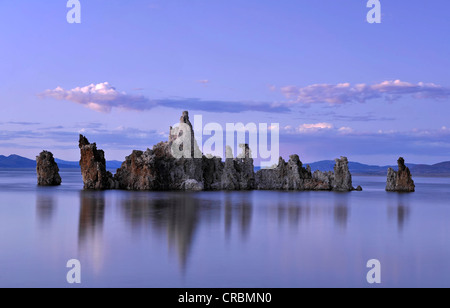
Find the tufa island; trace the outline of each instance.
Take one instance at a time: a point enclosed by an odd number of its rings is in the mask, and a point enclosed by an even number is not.
[[[415,184],[412,178],[410,170],[408,167],[406,167],[404,158],[400,157],[398,160],[398,171],[395,171],[391,168],[388,169],[386,191],[395,192],[415,192]]]
[[[83,135],[79,136],[79,147],[81,156],[80,165],[85,190],[104,190],[117,189],[135,191],[211,191],[268,190],[303,191],[330,191],[345,192],[357,190],[362,191],[361,187],[354,188],[346,156],[336,160],[334,171],[323,172],[319,171],[312,172],[309,166],[304,167],[298,155],[291,155],[287,163],[281,156],[277,165],[270,169],[261,169],[255,173],[251,150],[247,144],[240,144],[241,152],[237,157],[233,156],[231,148],[227,147],[225,161],[221,158],[202,154],[196,142],[188,112],[184,111],[180,119],[180,127],[170,128],[169,141],[157,143],[152,149],[144,151],[133,151],[126,159],[114,175],[106,169],[105,153]],[[37,158],[38,185],[58,185],[62,182],[58,174],[59,169],[50,152],[44,151]],[[392,191],[413,192],[415,187],[409,170],[404,164],[404,159],[399,158],[399,172],[389,169],[386,191]],[[179,158],[173,156],[172,148],[190,154]],[[191,148],[183,148],[186,143]]]
[[[38,186],[57,186],[61,184],[62,180],[59,174],[59,169],[57,164],[55,161],[52,153],[47,151],[42,151],[40,155],[36,157],[36,166],[38,178]]]

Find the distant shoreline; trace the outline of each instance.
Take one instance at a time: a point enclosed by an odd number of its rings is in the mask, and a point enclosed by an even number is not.
[[[412,173],[413,178],[450,178],[450,173],[446,173],[440,174],[432,173],[428,174],[422,173],[416,174]],[[9,171],[13,172],[16,171],[35,171],[35,168],[30,167],[22,168],[16,168],[0,167],[0,172],[4,172]],[[382,177],[386,177],[387,173],[386,169],[386,174],[378,173],[369,173],[353,172],[349,171],[352,173],[352,176],[359,176]],[[81,169],[79,168],[66,168],[64,167],[59,169],[62,172],[80,172],[81,175]],[[108,168],[107,171],[109,171],[113,173],[115,173],[116,169],[117,168]],[[255,172],[260,169],[259,167],[255,167]]]
[[[430,165],[422,164],[406,164],[406,166],[410,168],[413,177],[450,177],[450,161]],[[387,172],[388,168],[392,168],[396,170],[398,166],[386,166],[370,165],[349,161],[349,168],[351,175],[374,176],[387,176]],[[0,154],[0,170],[11,169],[11,170],[24,169],[31,169],[36,168],[36,161],[16,155],[4,156]],[[324,171],[334,170],[335,160],[325,160],[307,164],[306,162],[303,166],[311,165],[310,166],[313,172],[317,170]],[[60,170],[80,170],[79,163],[78,161],[66,161],[55,158]],[[113,161],[106,161],[106,167],[108,171],[115,173],[117,169],[121,167],[122,163],[123,162],[111,160]],[[255,172],[261,169],[260,165],[254,167]]]

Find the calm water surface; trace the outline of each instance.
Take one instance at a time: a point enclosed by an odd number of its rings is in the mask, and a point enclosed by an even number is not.
[[[103,192],[83,192],[80,172],[62,171],[63,185],[56,188],[40,188],[36,186],[36,176],[33,170],[0,170],[0,287],[71,287],[66,281],[68,259],[80,259],[82,267],[82,287],[366,287],[367,261],[374,258],[380,260],[382,267],[382,287],[450,287],[450,178],[416,178],[417,193],[411,194],[385,193],[385,177],[354,177],[354,184],[363,186],[364,192],[339,193],[325,192],[229,192],[174,193],[109,191]]]

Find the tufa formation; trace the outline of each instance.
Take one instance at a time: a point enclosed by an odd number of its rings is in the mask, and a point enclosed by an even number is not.
[[[393,192],[415,192],[415,186],[411,173],[409,169],[405,164],[404,158],[400,157],[398,160],[398,171],[396,171],[391,168],[388,169],[386,191]]]
[[[59,167],[55,161],[52,153],[47,151],[42,151],[40,155],[36,157],[36,166],[38,181],[38,186],[56,186],[61,185],[62,180],[59,174]]]
[[[313,175],[309,167],[305,168],[297,155],[292,155],[287,163],[281,157],[277,167],[273,169],[262,169],[255,174],[251,150],[247,144],[240,144],[241,152],[238,156],[234,158],[231,147],[227,147],[225,161],[220,158],[202,154],[195,139],[188,112],[184,111],[180,119],[180,125],[174,128],[170,127],[169,141],[159,143],[152,148],[145,151],[133,151],[125,160],[114,176],[106,170],[105,158],[103,150],[97,150],[96,144],[90,144],[86,138],[80,135],[79,145],[81,153],[80,163],[85,189],[122,189],[126,190],[185,191],[252,190],[256,189],[265,190],[321,190],[348,191],[355,190],[352,186],[352,178],[348,168],[348,160],[344,157],[337,159],[334,172],[323,173],[317,170]]]
[[[106,164],[104,152],[103,150],[98,150],[95,143],[90,144],[87,138],[81,135],[80,136],[79,141],[80,155],[81,153],[80,163],[81,171],[85,190],[101,190],[118,188],[117,184],[114,180],[113,176],[110,172],[106,170]]]
[[[135,151],[129,156],[118,170],[114,178],[120,189],[133,190],[178,190],[191,191],[214,190],[249,190],[255,188],[255,179],[253,168],[253,162],[248,145],[242,145],[242,154],[237,158],[227,158],[223,163],[221,158],[202,155],[195,138],[189,118],[189,114],[185,110],[180,120],[180,127],[170,128],[169,142],[162,142],[145,151]],[[180,157],[175,157],[172,153],[176,153]]]
[[[289,161],[286,163],[284,159],[280,157],[279,162],[277,167],[273,169],[263,169],[257,172],[256,177],[257,189],[262,190],[331,190],[331,186],[322,179],[314,178],[309,169],[304,168],[302,163],[300,160],[298,155],[291,155]]]

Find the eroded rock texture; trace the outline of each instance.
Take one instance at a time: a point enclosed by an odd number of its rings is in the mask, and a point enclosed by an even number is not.
[[[185,190],[194,191],[203,190],[204,187],[203,182],[202,159],[184,158],[176,159],[171,155],[168,142],[161,142],[153,147],[153,149],[148,149],[144,152],[140,151],[135,151],[131,154],[117,171],[115,178],[121,189],[132,190]]]
[[[59,169],[57,164],[55,161],[52,153],[47,151],[42,151],[40,155],[36,157],[36,161],[37,165],[36,166],[38,182],[38,186],[56,186],[60,185],[62,181],[59,173]]]
[[[317,181],[322,183],[322,185],[321,185],[323,190],[332,190],[333,186],[334,178],[334,173],[331,171],[324,172],[318,170],[313,173],[313,179],[315,179]]]
[[[117,182],[114,180],[113,176],[110,172],[106,170],[106,164],[104,152],[103,150],[98,150],[95,143],[90,144],[87,138],[80,134],[79,142],[79,146],[81,155],[80,164],[82,176],[83,177],[84,189],[89,190],[98,190],[113,189],[118,188]]]
[[[189,115],[188,111],[184,111],[180,119],[179,126],[174,128],[170,127],[169,141],[168,144],[171,153],[174,158],[196,158],[201,159],[203,155],[202,154],[196,141],[192,125],[189,119]]]
[[[410,171],[408,167],[406,167],[404,159],[401,156],[398,160],[398,171],[396,171],[391,168],[388,169],[386,188],[386,191],[397,192],[415,192],[415,185]]]
[[[248,144],[241,144],[240,146],[242,151],[237,158],[230,158],[231,148],[227,147],[227,157],[225,160],[222,177],[221,178],[221,186],[223,190],[252,190],[256,188],[256,183],[255,179],[254,166],[251,151]]]
[[[277,167],[273,169],[262,169],[256,173],[256,179],[257,189],[264,190],[295,190],[299,191],[304,190],[330,190],[330,186],[325,182],[317,178],[313,178],[310,168],[304,168],[302,163],[300,160],[298,155],[291,155],[289,160],[287,163],[283,158],[279,157],[279,162]]]
[[[169,142],[162,142],[154,146],[152,150],[148,149],[144,152],[140,151],[134,151],[125,161],[117,171],[115,178],[121,189],[132,190],[176,190],[199,191],[204,189],[203,178],[203,158],[197,145],[187,111],[185,111],[181,117],[180,122],[180,126],[175,128],[170,128]]]
[[[354,190],[351,175],[348,169],[348,162],[347,158],[336,159],[335,172],[328,172],[316,171],[312,175],[309,166],[305,168],[300,160],[298,155],[291,155],[287,164],[281,157],[277,167],[273,169],[263,169],[257,172],[256,177],[257,188],[263,190],[319,190],[348,191]]]
[[[202,162],[203,173],[204,189],[206,190],[215,191],[222,190],[222,178],[224,171],[225,166],[220,157],[214,157],[209,155],[203,157],[203,164]]]
[[[170,133],[168,142],[162,142],[145,151],[133,151],[117,171],[114,177],[106,171],[103,151],[97,149],[95,144],[90,144],[85,137],[80,136],[81,162],[82,170],[85,189],[99,189],[118,188],[128,190],[179,190],[190,191],[213,190],[251,190],[255,189],[270,190],[336,190],[341,191],[352,190],[351,176],[348,170],[348,162],[346,157],[336,161],[335,173],[331,172],[326,173],[317,171],[313,175],[309,166],[305,168],[297,155],[292,155],[287,163],[281,157],[278,166],[273,169],[264,169],[255,174],[251,150],[247,144],[240,145],[241,153],[234,158],[231,147],[227,147],[225,161],[221,158],[202,154],[197,144],[189,117],[189,113],[185,110],[180,119],[180,124],[176,127],[170,127]]]
[[[334,169],[334,181],[332,182],[332,186],[334,191],[349,191],[354,190],[353,186],[352,185],[352,178],[348,165],[348,161],[347,157],[341,157],[340,159],[336,159],[335,161],[336,163]]]
[[[134,190],[182,190],[189,191],[212,190],[246,190],[255,188],[253,161],[248,145],[242,145],[243,153],[237,158],[229,158],[224,162],[218,157],[206,156],[202,155],[195,138],[189,118],[189,114],[186,110],[180,118],[180,126],[170,129],[169,141],[160,143],[144,152],[135,150],[126,160],[116,174],[115,178],[121,189]]]
[[[313,175],[313,179],[314,178],[323,182],[328,186],[330,190],[341,192],[351,191],[355,190],[362,191],[362,188],[355,189],[352,184],[352,177],[348,165],[348,161],[347,157],[342,157],[339,159],[335,159],[335,163],[334,172],[329,171],[327,172],[316,171]]]

